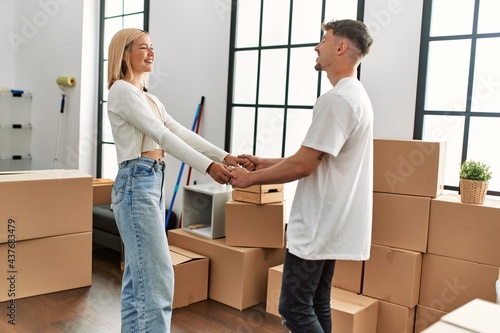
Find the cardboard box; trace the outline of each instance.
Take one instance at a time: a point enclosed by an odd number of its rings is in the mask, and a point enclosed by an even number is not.
[[[420,279],[422,264],[422,254],[417,252],[393,248],[372,244],[370,258],[365,264],[363,286],[363,294],[375,298],[410,308],[412,308],[417,305],[419,297]]]
[[[115,182],[111,179],[103,179],[99,178],[97,179],[93,179],[93,206],[100,205],[111,204],[111,199],[112,187]]]
[[[442,322],[437,322],[431,326],[426,329],[421,332],[423,333],[471,333],[471,331],[452,325]]]
[[[77,170],[46,170],[42,171],[29,171],[0,173],[0,244],[8,241],[8,230],[15,225],[15,235],[17,241],[74,233],[88,232],[92,230],[92,177]]]
[[[283,267],[283,263],[274,267],[269,268],[268,279],[267,291],[266,306],[266,312],[274,315],[278,317],[281,317],[278,310],[282,283]]]
[[[377,322],[379,306],[379,301],[368,297],[333,287],[331,291],[332,332],[353,333],[377,333]]]
[[[479,299],[474,299],[461,307],[445,315],[441,319],[441,321],[452,325],[460,327],[472,332],[485,333],[496,333],[500,332],[500,305]]]
[[[415,332],[414,331],[414,324],[416,309],[416,307],[410,308],[405,307],[395,304],[383,301],[379,301],[379,305],[377,327],[377,332],[411,333]]]
[[[233,247],[226,245],[225,239],[211,239],[191,233],[181,229],[168,230],[169,244],[180,247],[207,257],[210,261],[209,280],[209,298],[237,309],[242,310],[265,301],[267,295],[268,269],[284,262],[285,249],[274,249]]]
[[[469,302],[477,298],[492,302],[496,301],[495,283],[499,276],[500,267],[491,266],[458,259],[445,257],[431,254],[424,254],[423,258],[421,284],[420,299],[419,304],[445,312],[450,312]]]
[[[372,242],[376,244],[426,253],[427,247],[431,199],[427,197],[423,197],[382,193],[373,193],[373,214],[372,237]]]
[[[92,281],[92,232],[81,233],[27,240],[11,243],[0,244],[0,252],[6,256],[0,262],[0,269],[5,275],[0,281],[0,302],[71,289],[90,286]]]
[[[414,332],[419,333],[433,324],[439,321],[440,319],[446,312],[424,306],[419,304],[416,309],[416,314]]]
[[[225,225],[226,245],[233,246],[259,247],[268,248],[283,248],[285,244],[285,209],[284,202],[261,205],[235,201],[227,201],[225,216],[226,220]]]
[[[500,200],[486,199],[484,205],[476,205],[461,203],[459,195],[452,194],[448,194],[437,197],[431,201],[431,209],[429,231],[429,239],[428,252],[434,254],[500,267],[500,243],[499,239],[500,231]]]
[[[231,200],[232,191],[232,187],[226,185],[222,185],[214,182],[212,183],[184,186],[182,214],[182,229],[200,236],[212,239],[225,237],[225,205],[227,201]]]
[[[169,246],[175,277],[173,307],[174,309],[186,306],[201,301],[206,300],[208,295],[208,282],[209,262],[208,258],[176,246]]]
[[[332,286],[342,289],[351,291],[358,294],[362,292],[363,270],[364,265],[364,261],[340,260],[336,260],[334,274],[332,281]]]
[[[442,191],[444,187],[445,150],[446,146],[444,142],[435,142],[416,140],[402,140],[374,139],[374,192],[381,192],[429,197],[437,197]]]
[[[276,203],[280,202],[284,200],[284,195],[283,191],[284,187],[284,184],[274,184],[270,185],[255,185],[245,188],[236,188],[233,190],[232,199],[238,201],[257,204],[263,204]]]

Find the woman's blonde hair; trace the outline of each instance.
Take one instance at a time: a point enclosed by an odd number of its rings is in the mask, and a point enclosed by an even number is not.
[[[124,79],[127,74],[129,79],[133,79],[133,73],[130,61],[130,50],[132,45],[137,38],[144,34],[148,34],[147,32],[140,29],[132,28],[127,28],[119,31],[113,36],[110,42],[108,50],[108,89],[110,89],[115,80]],[[143,87],[147,89],[147,83],[148,75],[144,75]]]

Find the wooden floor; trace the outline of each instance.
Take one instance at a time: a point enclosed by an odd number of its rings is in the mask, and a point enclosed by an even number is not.
[[[16,325],[8,324],[8,302],[0,302],[0,332],[55,333],[105,333],[120,332],[120,293],[121,283],[120,258],[118,253],[107,249],[95,249],[93,255],[93,279],[91,287],[77,289],[22,299],[16,300]],[[264,302],[251,308],[241,311],[211,300],[193,304],[187,307],[173,310],[171,333],[223,333],[227,332],[248,333],[268,333],[275,332],[284,333],[288,331],[282,326],[278,317],[266,313]],[[61,268],[61,274],[64,274],[64,268]]]

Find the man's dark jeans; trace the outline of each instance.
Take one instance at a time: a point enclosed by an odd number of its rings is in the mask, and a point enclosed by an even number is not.
[[[288,252],[287,250],[284,262],[282,284],[279,307],[279,312],[282,317],[284,325],[293,333],[331,333],[331,317],[330,298],[331,286],[335,265],[335,260],[304,260]]]

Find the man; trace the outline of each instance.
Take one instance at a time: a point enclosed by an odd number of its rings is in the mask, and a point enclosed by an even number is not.
[[[285,258],[279,309],[283,322],[292,333],[331,333],[330,290],[336,260],[368,260],[370,251],[371,239],[373,172],[373,113],[371,103],[362,84],[357,79],[357,68],[361,60],[368,52],[373,40],[362,22],[351,20],[339,20],[323,24],[324,35],[321,42],[314,48],[318,55],[315,67],[317,71],[325,71],[333,88],[318,98],[314,106],[312,123],[300,148],[294,155],[286,158],[261,158],[250,155],[243,155],[255,164],[256,171],[250,172],[242,168],[232,168],[234,177],[229,183],[234,187],[246,187],[256,184],[274,184],[299,180],[287,228],[287,250]]]

